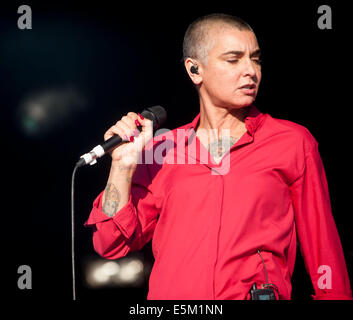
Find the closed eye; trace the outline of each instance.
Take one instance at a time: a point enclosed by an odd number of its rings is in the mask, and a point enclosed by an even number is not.
[[[228,60],[226,61],[232,64],[234,64],[240,61],[238,59],[234,59],[232,60]],[[261,59],[252,59],[252,62],[253,60],[256,64],[261,65],[262,61]]]

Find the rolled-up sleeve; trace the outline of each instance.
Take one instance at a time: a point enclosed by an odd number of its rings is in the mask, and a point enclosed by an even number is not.
[[[108,217],[102,210],[102,200],[103,192],[94,200],[93,207],[89,216],[84,225],[93,229],[93,245],[96,252],[103,257],[109,259],[116,259],[124,256],[131,251],[140,250],[152,238],[158,215],[158,211],[155,204],[155,200],[151,188],[151,179],[146,165],[142,164],[138,166],[133,178],[130,197],[126,205],[119,210],[114,217]]]
[[[306,269],[311,278],[315,294],[311,296],[315,300],[335,300],[352,299],[352,295],[349,278],[340,239],[332,213],[327,181],[322,160],[320,156],[317,143],[315,143],[311,149],[305,154],[304,167],[303,172],[300,176],[290,187],[295,214],[295,220],[297,233],[300,245],[301,253],[303,257]]]

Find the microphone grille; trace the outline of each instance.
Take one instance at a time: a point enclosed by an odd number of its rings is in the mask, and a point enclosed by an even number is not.
[[[165,109],[161,106],[158,105],[147,108],[142,113],[142,115],[153,122],[153,129],[155,130],[161,127],[165,122],[167,118],[167,114]]]

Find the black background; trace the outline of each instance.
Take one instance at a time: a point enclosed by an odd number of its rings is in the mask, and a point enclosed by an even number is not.
[[[253,27],[263,53],[262,82],[256,104],[260,111],[304,125],[318,141],[328,180],[334,217],[340,235],[350,277],[353,278],[353,239],[351,229],[352,222],[350,181],[350,158],[351,135],[349,71],[351,64],[347,43],[349,22],[344,16],[348,11],[344,3],[305,1],[269,3],[232,1],[211,5],[204,2],[182,2],[114,4],[101,1],[94,4],[53,2],[42,3],[29,1],[22,3],[0,4],[0,71],[2,174],[2,268],[8,296],[29,299],[71,299],[70,189],[72,168],[80,156],[102,141],[104,132],[127,111],[141,111],[144,107],[158,104],[164,106],[169,114],[164,128],[172,129],[191,121],[198,112],[198,99],[181,62],[183,36],[189,23],[201,15],[216,12],[221,12],[240,16]],[[109,170],[109,158],[103,158],[97,166],[81,168],[77,173],[76,186],[77,292],[79,299],[116,298],[120,301],[143,301],[147,294],[147,286],[139,289],[89,289],[84,285],[83,270],[85,259],[94,256],[90,230],[83,227],[95,197],[104,188]],[[26,135],[18,121],[19,105],[29,94],[48,88],[61,88],[68,85],[76,88],[87,98],[87,107],[44,133],[33,136]],[[293,278],[293,300],[309,300],[313,290],[299,251]],[[333,15],[333,30],[321,30],[317,27],[318,7],[322,4],[330,4]],[[22,264],[30,265],[33,275],[32,290],[19,290],[17,286],[17,268]],[[30,5],[32,10],[32,30],[17,29],[17,7],[22,4]],[[143,249],[144,257],[152,261],[150,244]]]

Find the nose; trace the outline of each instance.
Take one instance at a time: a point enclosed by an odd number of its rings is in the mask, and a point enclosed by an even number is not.
[[[243,72],[243,76],[248,76],[252,78],[254,80],[252,81],[258,82],[256,81],[257,79],[256,70],[254,64],[254,62],[249,58],[245,59],[244,58]]]

